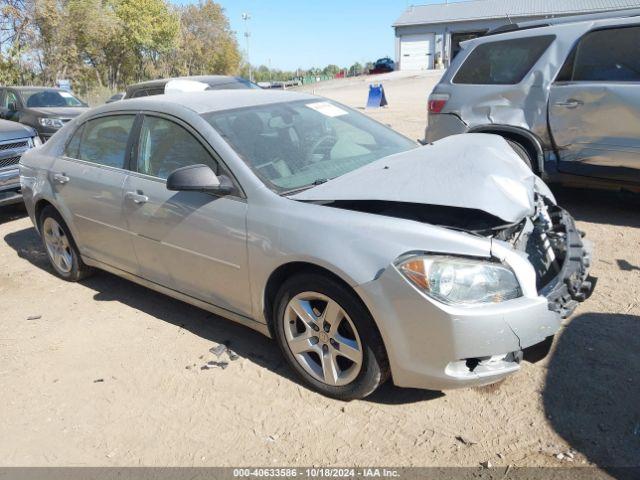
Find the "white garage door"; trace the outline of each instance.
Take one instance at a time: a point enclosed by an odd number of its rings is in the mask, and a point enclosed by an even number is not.
[[[424,34],[406,35],[400,36],[400,70],[419,70],[432,69],[434,60],[433,56],[434,42],[434,33]]]

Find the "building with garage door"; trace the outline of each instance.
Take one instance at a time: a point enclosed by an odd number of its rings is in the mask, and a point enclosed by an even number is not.
[[[415,6],[410,6],[394,23],[396,45],[395,49],[396,63],[400,70],[423,70],[437,68],[445,68],[460,49],[460,42],[483,35],[489,31],[508,24],[559,17],[640,8],[640,0],[475,0],[450,3]]]

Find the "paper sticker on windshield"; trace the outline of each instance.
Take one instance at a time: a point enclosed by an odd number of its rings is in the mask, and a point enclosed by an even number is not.
[[[348,112],[330,103],[326,102],[316,102],[314,103],[306,104],[306,107],[310,108],[317,111],[322,114],[329,117],[336,117],[349,114]]]
[[[74,98],[72,97],[74,96],[69,93],[64,91],[60,91],[58,92],[62,97],[69,98]]]

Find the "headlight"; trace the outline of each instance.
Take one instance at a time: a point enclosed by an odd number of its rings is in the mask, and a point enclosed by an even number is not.
[[[55,128],[60,128],[64,125],[62,120],[58,118],[53,118],[43,117],[38,119],[39,124],[44,127]]]
[[[498,303],[522,296],[521,289],[513,271],[507,266],[489,261],[450,256],[430,255],[425,254],[406,257],[397,262],[396,266],[403,275],[415,286],[429,296],[441,302],[452,305],[468,305],[492,303]]]

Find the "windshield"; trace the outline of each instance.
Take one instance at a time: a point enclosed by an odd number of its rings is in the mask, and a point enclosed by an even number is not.
[[[208,113],[203,116],[220,134],[259,177],[269,186],[280,192],[296,190],[340,176],[383,157],[414,148],[418,145],[407,138],[359,113],[327,100],[305,100],[300,101],[254,106],[247,108]]]
[[[21,90],[21,95],[27,108],[50,107],[81,107],[86,106],[86,104],[67,91],[48,90]]]

